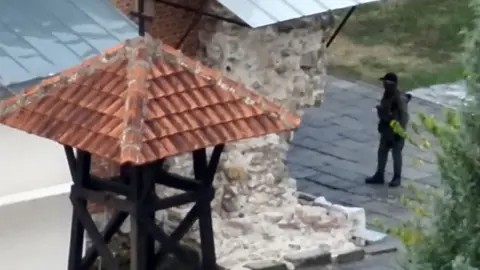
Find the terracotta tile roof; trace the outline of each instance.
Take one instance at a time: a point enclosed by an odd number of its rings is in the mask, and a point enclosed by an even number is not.
[[[158,41],[140,37],[117,46],[96,57],[89,59],[82,64],[47,80],[17,96],[5,100],[0,103],[0,123],[89,152],[99,157],[118,163],[129,163],[140,164],[210,146],[294,129],[300,124],[300,119],[267,99],[247,89],[241,84],[224,77],[218,72],[202,66],[199,62],[185,56],[179,51]]]

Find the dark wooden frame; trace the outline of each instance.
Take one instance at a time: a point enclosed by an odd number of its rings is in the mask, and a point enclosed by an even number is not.
[[[208,162],[205,148],[193,152],[194,179],[179,176],[168,172],[163,169],[163,159],[145,165],[121,165],[120,175],[109,179],[100,179],[90,174],[91,160],[91,153],[78,150],[76,156],[72,147],[64,146],[73,181],[70,197],[73,208],[68,265],[68,270],[79,270],[90,269],[98,257],[102,258],[102,266],[108,270],[119,270],[119,263],[107,246],[114,234],[118,232],[129,215],[131,223],[130,241],[131,264],[130,269],[140,270],[155,269],[162,263],[168,254],[174,254],[181,262],[189,262],[189,258],[179,246],[179,242],[198,219],[200,231],[202,266],[192,265],[193,269],[216,270],[216,261],[210,202],[214,197],[214,190],[212,184],[224,145],[218,145],[214,149]],[[192,202],[196,203],[171,235],[167,235],[155,220],[155,212],[173,207],[184,205]],[[103,204],[115,211],[102,232],[98,230],[87,208],[87,200]],[[184,193],[166,198],[159,198],[155,191],[156,184],[166,186],[184,191]],[[83,256],[85,231],[92,240],[92,245]],[[155,241],[161,242],[161,247],[155,251]]]

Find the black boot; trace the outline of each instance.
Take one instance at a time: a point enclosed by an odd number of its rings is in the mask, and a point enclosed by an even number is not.
[[[389,184],[389,187],[397,187],[401,185],[401,176],[399,175],[395,175],[392,179]]]
[[[377,172],[371,177],[366,178],[365,183],[368,184],[384,184],[384,174],[382,173]]]

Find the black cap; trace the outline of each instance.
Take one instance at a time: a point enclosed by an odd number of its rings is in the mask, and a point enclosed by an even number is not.
[[[389,73],[386,73],[383,77],[379,78],[379,80],[384,81],[392,82],[393,83],[397,83],[398,81],[397,75],[396,74],[392,72],[387,72]]]

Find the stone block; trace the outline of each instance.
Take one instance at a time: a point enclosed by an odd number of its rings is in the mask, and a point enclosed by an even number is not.
[[[271,260],[265,260],[263,261],[258,261],[249,263],[244,266],[248,269],[255,270],[288,270],[288,268],[285,263],[277,261]]]
[[[340,264],[350,263],[362,260],[365,258],[365,252],[363,248],[356,247],[352,249],[341,253],[336,257],[335,262],[339,263]]]
[[[348,207],[336,204],[333,204],[329,209],[330,211],[342,214],[346,219],[348,221],[351,223],[354,229],[353,233],[357,232],[362,231],[366,229],[366,216],[365,211],[363,208],[357,207]]]
[[[366,216],[364,208],[354,207],[349,207],[337,204],[333,204],[323,197],[317,197],[313,204],[319,206],[326,208],[331,215],[344,217],[347,222],[352,225],[353,229],[353,233],[359,233],[366,230]]]
[[[303,251],[286,255],[284,257],[285,260],[293,264],[297,268],[307,267],[311,267],[315,266],[315,267],[327,265],[332,262],[332,258],[329,246],[322,246],[315,250]]]

